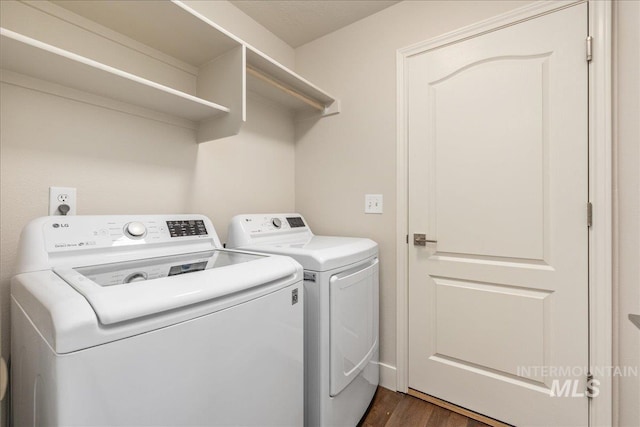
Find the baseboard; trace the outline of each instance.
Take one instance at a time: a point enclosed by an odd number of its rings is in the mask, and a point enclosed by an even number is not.
[[[380,378],[379,385],[392,391],[397,391],[397,370],[395,366],[388,365],[384,363],[379,363],[379,370]]]

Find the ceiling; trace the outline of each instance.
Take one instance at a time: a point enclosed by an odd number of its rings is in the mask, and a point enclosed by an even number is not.
[[[279,0],[232,0],[231,3],[294,48],[302,45],[380,11],[399,2],[400,0]]]

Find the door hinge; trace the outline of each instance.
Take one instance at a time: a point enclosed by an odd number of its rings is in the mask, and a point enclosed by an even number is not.
[[[586,382],[586,389],[585,394],[587,398],[591,399],[598,395],[598,391],[594,385],[594,383],[598,383],[598,381],[594,381],[594,377],[592,373],[590,371],[587,375]]]
[[[593,218],[593,206],[591,202],[588,202],[587,205],[587,227],[591,227],[592,226]]]
[[[586,58],[587,62],[593,61],[592,60],[592,53],[593,43],[592,44],[593,39],[592,36],[587,36],[586,41]]]
[[[409,242],[409,237],[410,236],[406,235],[406,244],[410,243]]]

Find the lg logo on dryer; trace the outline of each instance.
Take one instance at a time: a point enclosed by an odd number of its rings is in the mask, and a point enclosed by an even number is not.
[[[55,223],[51,225],[53,226],[51,227],[56,228],[68,228],[69,226],[69,224],[63,223]]]

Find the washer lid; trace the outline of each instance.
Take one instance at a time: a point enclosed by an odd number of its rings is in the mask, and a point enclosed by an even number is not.
[[[313,236],[305,242],[285,243],[275,243],[244,247],[244,249],[290,256],[300,263],[305,270],[320,271],[326,271],[345,266],[362,260],[378,254],[378,244],[369,239],[361,238],[326,236]]]
[[[224,250],[216,250],[175,256],[169,256],[74,268],[57,268],[53,271],[84,296],[92,307],[101,323],[106,325],[133,319],[210,300],[265,284],[296,274],[296,266],[286,259]]]

